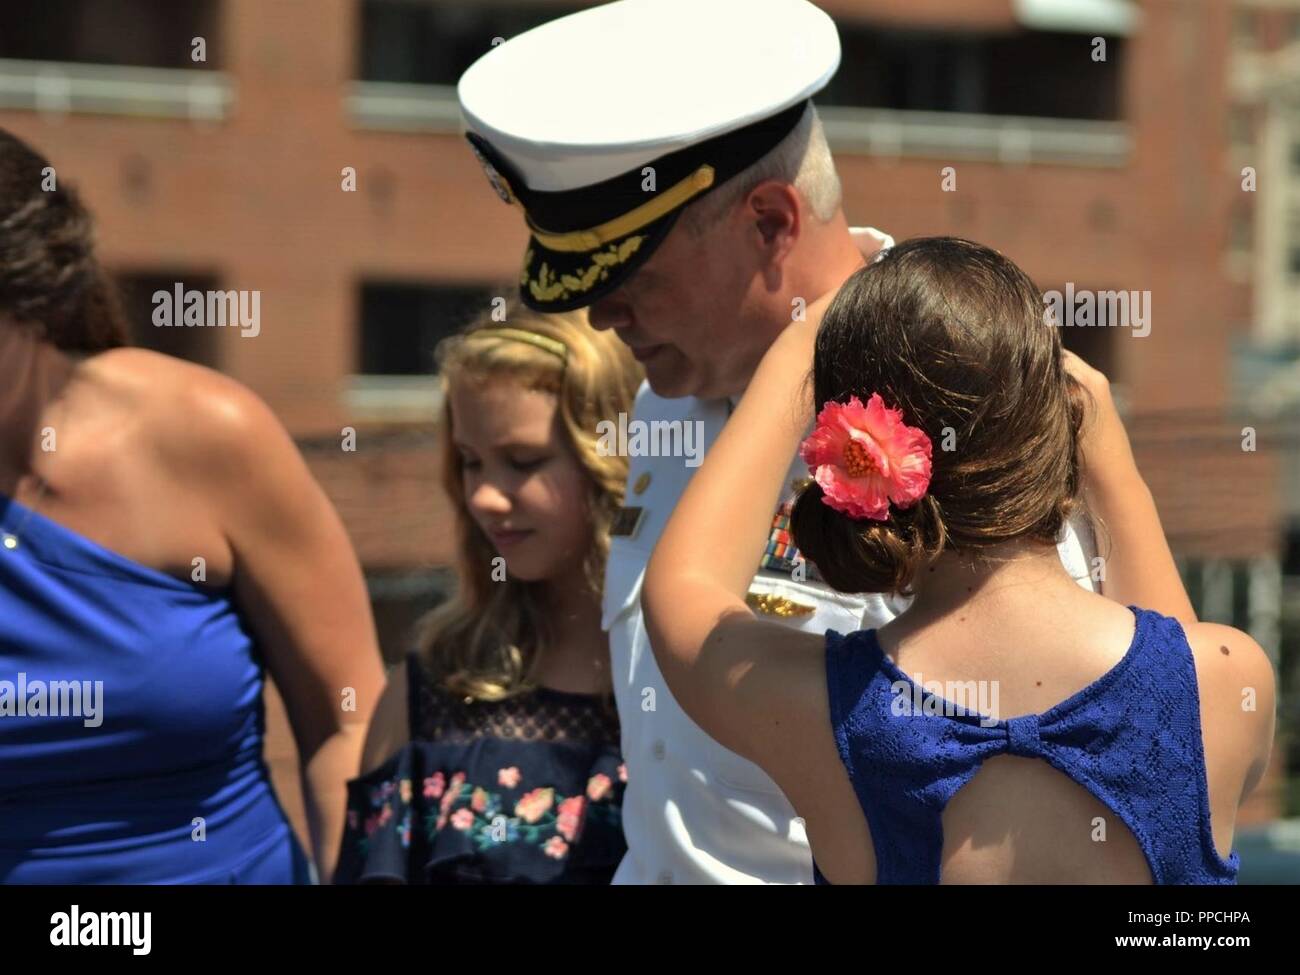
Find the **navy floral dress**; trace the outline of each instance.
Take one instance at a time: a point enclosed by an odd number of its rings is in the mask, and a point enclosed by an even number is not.
[[[347,820],[335,883],[400,882],[416,884],[609,883],[625,849],[620,811],[627,774],[619,753],[619,727],[611,698],[540,688],[501,702],[470,701],[430,683],[414,653],[407,659],[411,741],[380,766],[349,783]]]

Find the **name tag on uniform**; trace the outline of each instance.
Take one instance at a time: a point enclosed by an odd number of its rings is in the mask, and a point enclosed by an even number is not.
[[[645,510],[642,506],[621,506],[614,519],[610,531],[611,537],[625,537],[631,539],[635,538],[644,520]]]

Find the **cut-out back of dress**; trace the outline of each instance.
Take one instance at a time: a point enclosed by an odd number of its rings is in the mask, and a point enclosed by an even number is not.
[[[835,741],[870,829],[876,858],[878,883],[938,884],[944,845],[942,814],[952,799],[993,756],[1010,755],[1042,760],[1087,791],[1115,815],[1138,843],[1155,884],[1232,884],[1240,863],[1235,852],[1225,862],[1213,845],[1195,660],[1179,622],[1156,612],[1130,607],[1136,617],[1134,640],[1124,658],[1099,679],[1045,712],[995,721],[916,688],[912,695],[933,704],[918,715],[894,707],[900,686],[912,691],[916,685],[884,653],[873,629],[844,635],[828,631],[825,652],[831,720]],[[814,870],[818,883],[826,882],[820,870]]]

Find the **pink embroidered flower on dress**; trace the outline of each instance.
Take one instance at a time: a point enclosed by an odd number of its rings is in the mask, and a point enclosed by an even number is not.
[[[470,806],[473,811],[477,813],[482,813],[487,809],[488,794],[486,790],[476,787],[472,792]]]
[[[887,407],[878,393],[873,393],[865,407],[855,395],[845,404],[827,401],[821,410],[813,433],[801,444],[800,453],[823,492],[823,503],[851,517],[887,521],[890,503],[904,510],[923,497],[930,484],[932,445],[924,431],[904,424],[901,411]]]
[[[443,772],[439,771],[432,776],[425,778],[424,783],[423,794],[425,798],[434,799],[439,799],[443,794],[445,790],[446,782]]]
[[[556,828],[558,833],[571,843],[575,840],[582,824],[583,813],[586,800],[581,795],[562,800],[557,809],[557,819]]]
[[[605,798],[611,792],[612,786],[612,782],[608,775],[599,773],[590,778],[587,787],[587,795],[590,800],[595,801],[599,801]]]
[[[457,772],[453,776],[447,788],[440,801],[440,814],[444,818],[448,816],[453,806],[460,796],[462,786],[465,780],[465,773]]]
[[[520,770],[516,767],[513,767],[500,769],[498,773],[498,784],[506,788],[516,788],[521,778]]]
[[[535,823],[552,807],[555,791],[553,787],[535,789],[525,794],[517,803],[515,809],[515,814],[529,824]]]
[[[392,819],[392,810],[390,806],[385,805],[376,813],[367,818],[364,825],[364,832],[367,837],[372,836],[374,832],[386,825]]]

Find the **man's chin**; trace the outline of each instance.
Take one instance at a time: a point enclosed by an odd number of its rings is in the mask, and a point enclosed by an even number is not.
[[[680,369],[658,367],[650,365],[645,368],[646,379],[652,391],[658,396],[672,399],[699,395],[699,378],[688,371]]]

